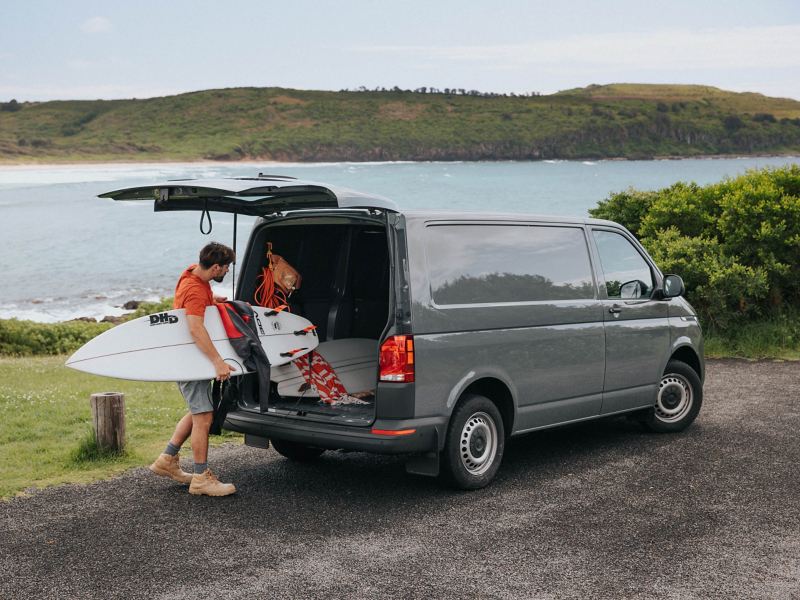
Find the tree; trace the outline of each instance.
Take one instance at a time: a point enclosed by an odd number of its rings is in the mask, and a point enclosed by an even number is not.
[[[16,98],[9,101],[11,102],[0,104],[0,110],[8,112],[15,112],[21,109],[21,105],[17,102]]]
[[[742,128],[744,124],[740,117],[736,115],[729,115],[723,120],[723,124],[726,130],[730,132],[735,132]]]

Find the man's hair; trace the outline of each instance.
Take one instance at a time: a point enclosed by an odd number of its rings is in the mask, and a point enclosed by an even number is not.
[[[208,269],[215,265],[225,266],[235,261],[235,254],[233,250],[227,246],[217,242],[211,242],[201,249],[199,256],[199,263],[203,268]]]

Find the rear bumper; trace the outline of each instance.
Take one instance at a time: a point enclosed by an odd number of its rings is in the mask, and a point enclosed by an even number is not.
[[[228,413],[224,428],[230,430],[260,437],[275,438],[328,449],[341,449],[386,454],[416,453],[438,450],[439,441],[444,439],[446,419],[438,417],[398,420],[378,419],[369,427],[360,427],[337,425],[258,413],[253,411],[238,410]],[[385,433],[372,433],[373,429],[385,431],[415,430],[408,435],[393,435]]]

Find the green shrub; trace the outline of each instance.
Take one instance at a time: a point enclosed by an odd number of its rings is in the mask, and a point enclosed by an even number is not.
[[[753,314],[756,310],[759,301],[765,297],[768,291],[767,274],[763,268],[756,268],[742,264],[732,257],[725,255],[715,238],[683,236],[675,226],[657,234],[651,245],[651,256],[664,272],[682,274],[687,290],[691,291],[690,300],[704,323],[719,329],[726,328],[733,320]]]
[[[664,272],[675,272],[683,277],[687,287],[687,297],[707,324],[713,328],[722,329],[733,323],[772,318],[800,307],[800,166],[792,165],[775,169],[752,170],[741,176],[706,186],[682,182],[661,190],[644,192],[632,189],[614,194],[590,211],[591,216],[618,221],[637,235]]]
[[[51,355],[70,354],[90,340],[113,326],[111,323],[96,323],[80,321],[73,321],[58,323],[41,323],[10,319],[0,321],[0,355],[17,356]],[[165,298],[158,302],[143,303],[133,312],[123,317],[125,321],[154,313],[172,309],[172,298]]]
[[[59,323],[40,323],[11,319],[9,320],[0,320],[0,354],[15,356],[50,355],[72,353],[88,341],[111,327],[111,323],[96,323],[76,321]]]
[[[641,237],[641,227],[642,221],[649,211],[653,203],[658,197],[658,192],[641,191],[630,188],[626,191],[612,194],[608,199],[599,203],[597,207],[589,211],[592,216],[599,219],[608,219],[622,224],[636,236]]]

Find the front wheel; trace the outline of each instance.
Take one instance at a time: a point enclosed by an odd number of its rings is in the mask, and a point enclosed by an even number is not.
[[[274,439],[270,439],[275,450],[283,456],[297,462],[306,462],[311,461],[319,457],[326,450],[324,449],[286,440]]]
[[[644,414],[643,422],[646,427],[655,432],[677,432],[686,429],[696,418],[701,408],[703,396],[702,384],[698,375],[689,365],[677,360],[670,360],[659,384],[655,406]]]
[[[505,435],[501,414],[495,404],[485,396],[469,395],[459,404],[451,417],[444,449],[442,453],[444,472],[454,486],[460,489],[478,489],[486,486],[492,481],[501,463],[504,449]]]

